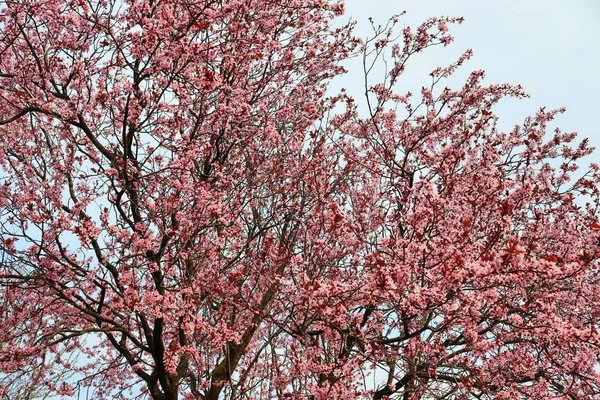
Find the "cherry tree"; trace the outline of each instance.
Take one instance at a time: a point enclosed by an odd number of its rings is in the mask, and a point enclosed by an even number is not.
[[[542,109],[509,132],[500,131],[493,106],[503,98],[527,96],[518,85],[483,85],[484,72],[475,70],[460,88],[443,87],[446,79],[472,55],[468,51],[452,65],[435,69],[419,95],[401,92],[401,78],[409,58],[433,46],[450,44],[449,26],[462,19],[433,17],[415,29],[397,29],[398,16],[382,27],[374,25],[371,39],[356,39],[352,24],[340,24],[344,4],[325,0],[3,0],[0,9],[0,293],[0,366],[2,391],[17,395],[35,384],[43,392],[68,398],[237,399],[595,399],[600,397],[600,376],[595,368],[600,354],[600,167],[593,164],[588,172],[576,172],[581,158],[592,152],[585,139],[577,144],[575,134],[550,129],[561,110]],[[365,97],[355,99],[344,91],[329,96],[328,84],[343,72],[342,61],[361,56],[364,67]],[[385,55],[385,75],[371,76]]]

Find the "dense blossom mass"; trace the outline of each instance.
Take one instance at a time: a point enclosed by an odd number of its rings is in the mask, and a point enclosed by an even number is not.
[[[432,46],[451,43],[448,27],[462,19],[432,18],[415,29],[398,27],[396,16],[385,26],[374,24],[371,39],[356,39],[352,24],[342,24],[343,4],[320,0],[4,0],[0,1],[0,392],[8,398],[173,399],[599,399],[600,313],[600,166],[577,172],[578,160],[592,152],[586,141],[549,127],[560,110],[541,110],[510,131],[500,131],[493,107],[501,98],[526,96],[520,87],[507,84],[484,86],[482,70],[471,73],[460,88],[444,87],[448,77],[472,55],[469,51],[449,67],[435,69],[420,94],[402,93],[400,80],[410,57]],[[344,71],[342,61],[361,56],[364,66],[365,97],[353,99],[345,90],[329,96],[328,84]],[[376,67],[385,57],[385,75],[373,77]]]

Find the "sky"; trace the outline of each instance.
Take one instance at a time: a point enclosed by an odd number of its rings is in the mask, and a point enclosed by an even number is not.
[[[586,162],[600,162],[600,32],[600,0],[429,0],[413,1],[391,0],[346,0],[346,17],[358,20],[357,33],[362,37],[371,33],[367,19],[372,16],[376,23],[385,23],[390,16],[406,11],[399,22],[401,28],[407,25],[415,28],[428,17],[441,16],[460,16],[466,18],[463,24],[450,27],[456,41],[446,48],[432,48],[409,61],[406,74],[399,88],[414,91],[430,82],[428,75],[434,67],[448,65],[467,49],[473,49],[474,57],[462,67],[453,83],[454,89],[463,82],[466,75],[474,69],[485,69],[487,83],[509,83],[522,85],[531,97],[524,100],[505,100],[492,110],[500,117],[499,126],[509,129],[543,106],[551,109],[564,106],[568,111],[558,118],[555,125],[565,132],[577,131],[581,137],[588,137],[597,150]],[[356,75],[351,73],[349,80],[343,83],[351,92],[360,85]],[[349,68],[362,68],[359,63]]]

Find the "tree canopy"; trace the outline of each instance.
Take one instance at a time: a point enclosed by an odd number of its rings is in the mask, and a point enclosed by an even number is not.
[[[473,71],[461,87],[449,88],[443,82],[472,55],[469,50],[451,66],[436,68],[419,94],[403,93],[401,78],[409,58],[433,46],[451,44],[450,26],[461,18],[431,18],[415,29],[398,27],[398,16],[384,26],[374,25],[370,39],[355,38],[352,23],[342,25],[343,4],[325,0],[3,0],[0,4],[0,373],[1,393],[24,399],[38,392],[73,398],[230,399],[600,399],[600,377],[597,371],[600,339],[600,166],[577,173],[581,158],[593,152],[586,140],[576,143],[576,135],[549,128],[561,110],[541,110],[510,131],[499,130],[494,105],[503,98],[527,96],[520,86],[483,83],[484,71]],[[354,98],[345,91],[331,94],[327,86],[344,71],[342,63],[352,57],[363,58],[365,98]],[[385,63],[385,75],[373,77],[376,63]]]

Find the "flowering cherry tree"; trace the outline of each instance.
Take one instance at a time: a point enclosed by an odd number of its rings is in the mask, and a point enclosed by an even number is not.
[[[600,166],[572,177],[579,159],[592,153],[586,141],[575,143],[575,135],[548,128],[560,110],[541,110],[508,133],[499,130],[493,107],[501,98],[526,96],[518,85],[483,85],[483,71],[474,71],[460,88],[443,87],[446,79],[472,55],[469,51],[449,67],[435,69],[419,96],[400,92],[399,81],[409,58],[431,46],[451,43],[448,27],[461,19],[430,18],[415,30],[395,30],[397,16],[364,41],[353,37],[352,24],[340,25],[343,4],[321,0],[2,0],[0,11],[0,322],[0,382],[4,395],[41,392],[69,398],[248,399],[599,399],[600,377],[596,369],[600,352]],[[344,91],[331,96],[325,93],[332,79],[344,72],[340,62],[354,56],[363,57],[366,97],[356,100]],[[387,57],[386,75],[374,78],[372,65]]]

